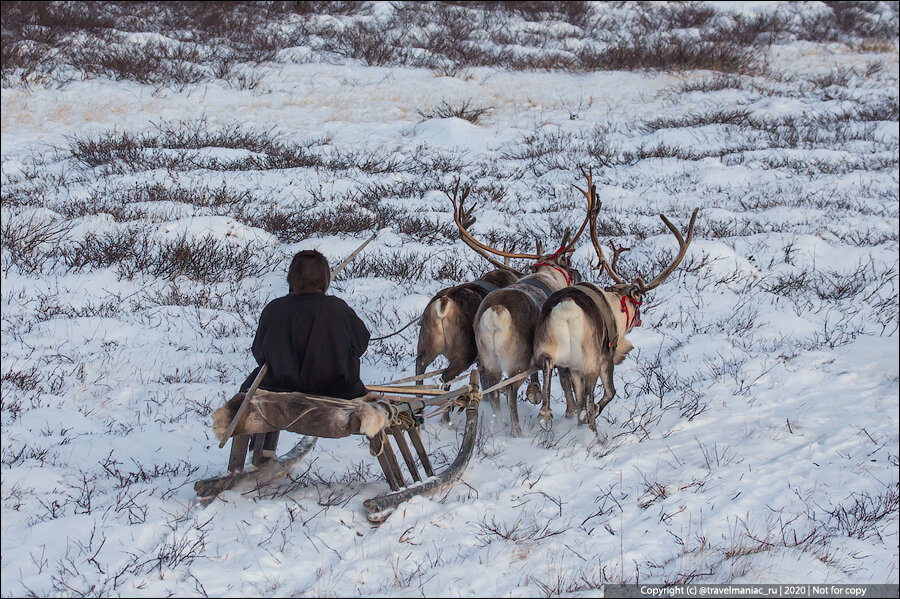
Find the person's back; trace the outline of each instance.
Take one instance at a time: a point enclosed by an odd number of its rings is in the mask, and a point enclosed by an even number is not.
[[[364,396],[367,391],[360,379],[360,358],[368,346],[369,331],[353,310],[340,298],[326,295],[325,291],[330,283],[330,271],[326,260],[319,252],[308,250],[297,254],[291,264],[288,277],[291,293],[270,302],[263,310],[251,350],[258,364],[267,363],[269,370],[259,387],[271,391],[298,392],[347,399]],[[241,390],[246,392],[258,372],[258,367],[242,385]]]

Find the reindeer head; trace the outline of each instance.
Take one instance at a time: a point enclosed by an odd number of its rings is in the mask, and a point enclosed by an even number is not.
[[[589,203],[586,217],[575,236],[571,238],[571,230],[566,230],[559,248],[554,252],[548,254],[543,252],[543,245],[540,239],[536,239],[536,252],[532,254],[514,253],[511,248],[497,249],[477,240],[467,230],[476,220],[473,214],[476,204],[467,209],[463,207],[471,188],[465,187],[459,200],[460,183],[457,179],[453,195],[447,194],[454,208],[454,220],[459,230],[462,240],[471,248],[498,268],[502,268],[515,273],[520,277],[525,276],[525,272],[515,269],[509,265],[510,259],[515,258],[533,261],[529,269],[533,273],[545,268],[551,268],[562,272],[570,285],[581,281],[581,275],[571,267],[570,259],[576,242],[584,232],[589,222],[591,205]],[[504,262],[500,262],[494,256],[504,257]]]
[[[616,271],[615,264],[620,254],[631,249],[613,245],[613,259],[611,263],[607,261],[597,235],[596,222],[601,205],[596,199],[596,187],[592,181],[591,171],[586,172],[582,168],[582,173],[587,181],[587,191],[576,186],[587,198],[589,207],[590,231],[591,239],[598,257],[598,263],[594,268],[603,268],[616,283],[605,289],[612,292],[622,297],[622,309],[627,312],[626,298],[634,310],[628,327],[640,325],[639,314],[640,306],[646,293],[660,285],[674,270],[682,260],[692,239],[699,208],[695,208],[691,216],[686,239],[664,214],[659,215],[663,222],[675,236],[679,244],[679,251],[670,264],[648,284],[639,274],[630,284]]]

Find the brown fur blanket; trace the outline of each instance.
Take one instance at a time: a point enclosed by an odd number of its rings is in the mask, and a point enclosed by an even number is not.
[[[330,438],[340,438],[361,433],[371,438],[390,424],[391,409],[387,400],[379,400],[374,396],[350,400],[314,397],[299,393],[273,392],[258,390],[251,399],[242,421],[235,429],[233,436],[284,430],[311,436]],[[244,393],[237,393],[222,407],[212,413],[214,434],[221,440],[244,399]]]

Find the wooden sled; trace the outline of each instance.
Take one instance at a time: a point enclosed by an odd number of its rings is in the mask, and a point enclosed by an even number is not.
[[[390,488],[388,493],[366,500],[364,504],[370,521],[382,522],[401,504],[415,496],[436,494],[452,486],[462,475],[471,457],[477,435],[478,411],[481,395],[478,390],[477,374],[473,372],[468,385],[447,393],[434,387],[385,387],[378,390],[393,393],[374,399],[343,400],[292,393],[257,392],[245,403],[243,394],[238,394],[214,414],[214,427],[219,435],[226,425],[231,436],[231,448],[227,472],[223,475],[198,481],[193,485],[201,500],[208,500],[246,480],[253,480],[258,484],[265,484],[284,475],[312,449],[318,437],[340,438],[363,433],[369,440],[371,454],[376,457]],[[438,473],[434,471],[419,433],[424,409],[432,406],[457,407],[465,412],[465,425],[459,454],[446,469]],[[279,457],[274,456],[281,429],[305,435],[290,451]],[[392,437],[410,478],[408,484],[391,443]],[[255,439],[250,469],[244,470],[251,436]],[[416,466],[416,456],[423,472]]]

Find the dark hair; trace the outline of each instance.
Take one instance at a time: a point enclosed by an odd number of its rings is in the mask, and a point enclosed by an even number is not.
[[[325,292],[329,286],[331,277],[330,268],[324,255],[315,250],[304,250],[296,254],[292,260],[287,277],[290,293],[295,294],[319,292]]]

